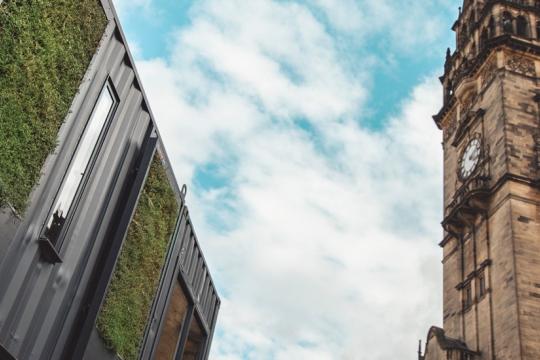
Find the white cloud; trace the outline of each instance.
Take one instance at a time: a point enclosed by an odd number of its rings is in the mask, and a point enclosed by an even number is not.
[[[222,289],[223,301],[212,358],[227,359],[413,359],[417,341],[440,316],[440,254],[436,245],[441,236],[441,162],[440,135],[430,118],[439,105],[440,90],[435,78],[424,80],[403,104],[400,114],[389,120],[384,130],[372,131],[360,126],[374,58],[355,59],[353,68],[325,23],[311,10],[315,5],[328,12],[337,6],[333,22],[341,24],[340,31],[362,28],[365,11],[396,17],[395,2],[367,2],[369,8],[351,7],[362,17],[354,18],[331,0],[319,0],[308,6],[292,2],[261,0],[205,0],[192,9],[190,26],[177,32],[170,58],[142,61],[137,64],[178,177],[191,185],[190,206],[208,262]],[[226,185],[212,189],[195,186],[195,171],[210,163],[216,163]]]
[[[114,4],[118,12],[122,14],[132,11],[142,11],[150,9],[153,2],[153,0],[114,0]]]
[[[376,46],[389,52],[398,51],[418,55],[419,46],[422,50],[432,51],[426,44],[432,44],[443,37],[447,37],[450,33],[447,28],[441,26],[449,12],[455,12],[458,5],[455,0],[434,0],[428,1],[406,0],[397,1],[393,0],[311,0],[306,2],[315,9],[322,12],[323,16],[331,25],[335,29],[349,35],[355,41],[372,40],[371,47]]]

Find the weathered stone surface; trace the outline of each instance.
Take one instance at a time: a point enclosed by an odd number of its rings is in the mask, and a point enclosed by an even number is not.
[[[540,147],[539,80],[537,72],[540,67],[540,29],[527,28],[527,32],[511,36],[505,35],[499,25],[489,30],[497,44],[481,49],[475,46],[483,30],[487,31],[491,15],[495,24],[502,24],[505,12],[515,18],[525,14],[528,24],[535,24],[540,18],[532,9],[533,2],[506,3],[466,1],[455,28],[458,34],[458,50],[448,58],[443,81],[446,90],[444,107],[435,119],[443,132],[444,166],[444,216],[445,238],[441,244],[443,248],[443,332],[445,337],[462,341],[466,349],[447,350],[431,337],[426,345],[425,360],[443,359],[513,359],[540,360]],[[481,139],[481,152],[478,163],[469,177],[460,176],[460,163],[468,144],[473,138]],[[464,34],[463,26],[466,21],[474,25],[473,32]],[[519,31],[513,22],[514,32]],[[477,16],[481,12],[486,16]]]

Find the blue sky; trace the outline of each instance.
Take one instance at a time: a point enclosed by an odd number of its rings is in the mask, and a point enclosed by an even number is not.
[[[440,105],[441,91],[438,82],[446,47],[454,45],[451,27],[461,2],[454,0],[322,0],[299,1],[272,0],[115,0],[116,5],[178,179],[189,185],[189,202],[201,241],[223,301],[211,359],[414,359],[418,339],[424,337],[430,325],[441,322],[440,226],[442,203],[441,136],[430,118]]]

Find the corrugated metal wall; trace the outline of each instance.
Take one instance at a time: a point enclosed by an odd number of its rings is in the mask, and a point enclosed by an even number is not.
[[[142,183],[133,180],[146,175],[147,169],[140,169],[142,155],[147,153],[149,144],[155,149],[155,143],[148,139],[159,136],[146,103],[146,97],[138,82],[138,76],[115,13],[108,0],[102,0],[109,22],[98,49],[83,80],[65,122],[60,129],[58,149],[46,160],[41,181],[32,194],[27,212],[22,220],[17,218],[7,209],[0,210],[0,329],[0,344],[18,359],[61,359],[84,350],[85,344],[78,343],[79,327],[93,325],[96,300],[91,297],[94,287],[106,287],[110,274],[95,275],[103,272],[102,265],[110,261],[111,242],[122,241],[134,210],[128,201],[141,190]],[[161,142],[157,146],[162,154],[169,177],[182,208],[173,243],[167,257],[167,264],[162,274],[160,286],[144,341],[142,359],[149,359],[152,354],[155,340],[158,336],[172,281],[181,280],[191,296],[197,314],[209,336],[205,358],[208,352],[220,302],[207,268],[190,221],[188,212]],[[106,80],[114,85],[119,102],[95,161],[77,201],[61,252],[62,263],[52,264],[42,261],[37,241],[81,135]]]
[[[148,324],[141,357],[143,359],[151,359],[155,353],[159,340],[159,336],[165,321],[166,311],[168,304],[171,300],[173,284],[179,281],[188,299],[193,305],[194,314],[200,321],[209,339],[206,345],[204,359],[207,359],[220,305],[220,300],[197,239],[189,214],[188,207],[184,205],[181,209],[175,232],[171,250],[164,269],[157,296],[153,306],[151,317]],[[183,331],[188,331],[189,321],[184,320]]]
[[[144,140],[151,132],[153,125],[120,33],[114,20],[109,14],[110,22],[67,118],[59,133],[59,145],[55,154],[48,158],[40,184],[33,193],[28,211],[11,242],[9,249],[0,267],[0,343],[19,359],[46,359],[52,355],[59,356],[77,315],[83,291],[91,275],[103,242],[108,241],[121,198],[131,177]],[[113,83],[119,98],[119,103],[96,160],[74,213],[61,254],[62,264],[50,264],[41,260],[37,241],[44,223],[78,141],[99,94],[107,78]]]
[[[216,311],[220,304],[220,301],[200,247],[187,210],[186,208],[185,215],[182,219],[181,230],[177,234],[180,247],[179,265],[181,273],[180,275],[190,291],[194,301],[196,309],[206,329],[208,330],[212,329],[216,315]]]

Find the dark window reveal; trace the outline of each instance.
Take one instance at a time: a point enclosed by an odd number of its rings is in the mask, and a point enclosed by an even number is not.
[[[486,281],[485,274],[482,272],[478,277],[478,293],[480,297],[483,297],[485,295],[486,291]]]
[[[487,29],[483,29],[482,34],[481,32],[480,47],[482,49],[484,49],[486,46],[489,38],[488,31]]]
[[[156,351],[155,360],[170,360],[175,358],[176,353],[180,339],[183,330],[183,326],[189,326],[189,324],[185,324],[189,309],[190,304],[179,282],[175,280],[171,297],[167,310],[157,349]]]
[[[528,23],[527,19],[523,16],[518,16],[516,20],[516,24],[517,34],[518,36],[527,37],[528,37],[529,33],[528,28]]]
[[[92,155],[100,139],[104,128],[113,111],[112,111],[116,102],[109,84],[106,84],[100,94],[91,116],[78,143],[75,153],[72,159],[60,190],[56,198],[52,209],[51,214],[46,223],[44,234],[47,238],[55,247],[59,247],[58,241],[68,214],[73,204],[76,195],[81,185],[84,176],[88,170]]]
[[[182,360],[196,360],[201,359],[205,348],[207,337],[203,328],[199,322],[196,316],[194,316],[191,323],[186,343],[183,351]]]
[[[470,283],[466,285],[464,291],[464,308],[467,309],[471,307],[473,302],[472,289],[471,285]]]
[[[507,12],[505,12],[503,13],[502,22],[503,32],[506,33],[513,33],[513,18],[511,14]]]
[[[495,21],[493,17],[491,17],[488,24],[489,33],[489,37],[493,37],[496,36],[496,28]]]

